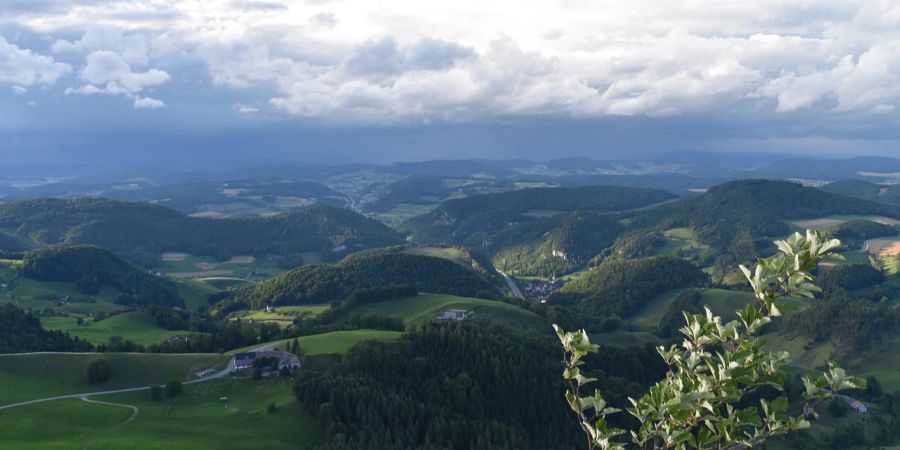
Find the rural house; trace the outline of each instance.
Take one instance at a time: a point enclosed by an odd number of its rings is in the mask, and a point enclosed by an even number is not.
[[[867,405],[860,401],[851,397],[844,395],[836,395],[837,399],[838,398],[847,404],[854,410],[858,413],[863,414],[867,413],[868,411]]]

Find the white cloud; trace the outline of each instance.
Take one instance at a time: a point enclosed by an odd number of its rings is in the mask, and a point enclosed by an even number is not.
[[[134,102],[134,107],[139,109],[143,108],[152,109],[162,108],[166,106],[166,105],[163,101],[149,97],[135,97]]]
[[[50,85],[55,83],[73,69],[70,65],[56,61],[51,57],[38,54],[28,49],[23,49],[7,41],[4,37],[0,35],[0,82],[14,84],[14,89],[18,94],[20,89],[38,84]]]
[[[721,115],[748,108],[762,114],[792,114],[808,110],[836,117],[897,114],[900,95],[900,8],[892,0],[758,0],[753,2],[694,0],[676,2],[661,0],[554,0],[542,2],[463,0],[442,3],[401,0],[385,5],[358,0],[297,2],[233,0],[160,0],[78,5],[49,11],[19,12],[17,21],[43,34],[75,29],[87,30],[80,40],[59,40],[51,47],[57,55],[87,54],[86,64],[80,75],[85,84],[69,88],[70,93],[124,94],[139,102],[146,88],[168,82],[170,72],[146,67],[159,59],[176,67],[201,61],[215,88],[239,89],[290,114],[329,121],[400,122],[480,120],[513,116],[594,117],[613,115],[671,116],[684,114]]]
[[[246,114],[255,113],[261,111],[257,108],[252,106],[238,103],[240,104],[235,104],[234,107],[238,112]]]
[[[146,38],[140,34],[123,34],[122,30],[114,27],[99,27],[88,29],[80,40],[72,42],[64,40],[58,40],[50,47],[54,53],[64,53],[68,52],[89,53],[93,51],[102,50],[112,51],[120,55],[123,60],[129,64],[144,65],[148,63],[149,46]]]
[[[134,99],[134,108],[159,108],[166,105],[162,101],[147,97],[142,97],[138,94],[146,88],[162,84],[170,80],[170,76],[167,72],[157,69],[152,69],[142,72],[134,72],[128,63],[117,53],[105,50],[90,52],[86,59],[86,64],[80,72],[80,79],[87,83],[80,87],[67,89],[65,94],[77,94],[90,95],[97,94],[124,95]]]

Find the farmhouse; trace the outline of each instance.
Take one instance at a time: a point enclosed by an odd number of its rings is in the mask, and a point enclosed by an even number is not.
[[[474,320],[476,316],[475,312],[470,310],[455,310],[449,310],[438,313],[435,317],[435,321],[457,321]]]
[[[292,370],[300,367],[300,363],[299,358],[295,355],[287,352],[275,350],[276,351],[265,351],[253,352],[237,353],[234,358],[235,367],[238,371],[248,369],[253,367],[253,363],[256,359],[265,358],[274,358],[278,360],[278,369],[287,368]]]
[[[844,395],[836,395],[837,399],[838,398],[847,404],[854,410],[858,413],[863,414],[867,413],[868,411],[867,405],[866,405],[860,401],[848,396]]]

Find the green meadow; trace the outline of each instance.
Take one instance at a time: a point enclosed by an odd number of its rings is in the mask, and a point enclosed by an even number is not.
[[[452,309],[460,309],[473,310],[480,317],[487,317],[500,322],[517,325],[539,325],[544,321],[534,313],[509,304],[496,301],[471,298],[442,294],[431,294],[423,293],[416,296],[376,303],[365,304],[356,308],[351,312],[363,315],[372,314],[399,317],[408,325],[417,325],[434,319],[435,315],[442,311]]]
[[[293,397],[289,380],[278,379],[255,382],[247,379],[219,379],[187,386],[181,395],[156,402],[149,400],[146,392],[96,396],[91,401],[113,403],[101,404],[71,399],[24,406],[0,411],[0,419],[5,425],[0,430],[0,440],[5,448],[28,449],[166,449],[182,448],[199,449],[229,449],[233,448],[274,449],[296,448],[301,445],[319,443],[323,437],[316,421],[301,409]],[[269,412],[269,405],[275,405],[275,411]],[[227,396],[227,402],[219,400]]]

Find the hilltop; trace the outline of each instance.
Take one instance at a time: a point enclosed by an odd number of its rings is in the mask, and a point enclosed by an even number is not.
[[[214,256],[223,260],[236,255],[275,255],[291,258],[305,252],[319,252],[327,258],[337,258],[351,251],[400,243],[402,238],[388,227],[348,210],[324,206],[314,206],[274,216],[218,219],[190,217],[172,209],[152,204],[88,198],[70,200],[38,199],[0,205],[0,227],[15,229],[17,235],[28,240],[35,247],[63,244],[91,244],[103,247],[142,265],[155,267],[159,262],[159,255],[166,251],[179,251],[193,254]]]

